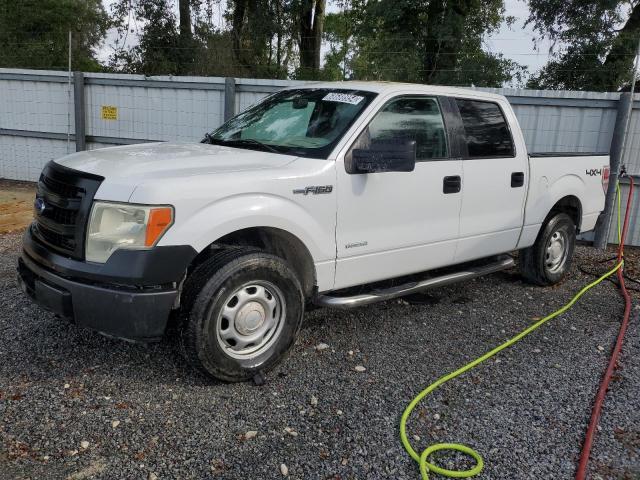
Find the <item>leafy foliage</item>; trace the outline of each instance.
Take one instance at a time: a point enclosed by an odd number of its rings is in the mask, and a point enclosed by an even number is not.
[[[164,0],[119,0],[113,7],[113,14],[118,26],[121,38],[126,39],[129,33],[130,24],[129,20],[132,15],[143,24],[139,33],[139,44],[130,49],[118,48],[111,59],[111,68],[128,73],[143,73],[148,75],[164,73],[177,74],[182,62],[178,28],[176,22],[176,17],[168,2]]]
[[[252,76],[276,78],[287,78],[293,58],[294,40],[292,33],[295,28],[295,0],[234,0],[229,2],[227,17],[231,24],[231,30],[230,35],[233,42],[234,66],[241,76]]]
[[[120,42],[111,58],[110,67],[117,71],[144,73],[148,75],[163,74],[207,75],[270,78],[286,78],[289,73],[289,64],[293,58],[294,37],[290,34],[294,29],[293,0],[228,0],[224,16],[230,28],[218,29],[212,21],[215,0],[178,0],[179,16],[175,12],[176,1],[170,0],[118,0],[113,7],[113,16],[117,21]],[[139,44],[128,49],[125,45],[132,23],[136,24]]]
[[[522,66],[484,49],[483,39],[496,30],[506,18],[502,0],[334,0],[341,13],[326,13],[326,0],[139,0],[115,0],[111,5],[110,18],[104,10],[101,0],[0,0],[0,61],[4,65],[44,68],[64,68],[67,59],[66,29],[74,29],[74,68],[91,71],[103,69],[127,73],[312,79],[376,79],[426,83],[492,86],[520,82],[524,71]],[[117,29],[118,37],[107,65],[99,65],[93,52],[112,25]],[[224,10],[225,26],[218,26],[212,21],[214,8]]]
[[[530,15],[528,22],[543,36],[555,41],[554,58],[527,84],[532,88],[591,90],[601,91],[614,90],[626,87],[630,80],[634,57],[640,31],[640,1],[596,0],[588,2],[581,0],[530,0]]]
[[[95,49],[100,43],[109,27],[110,22],[100,0],[0,0],[0,67],[34,68],[45,69],[66,69],[68,62],[68,31],[72,31],[72,70],[98,71],[103,68],[95,58]]]
[[[342,63],[343,75],[348,78],[371,79],[454,85],[500,86],[506,82],[520,82],[525,69],[519,65],[498,55],[487,52],[482,48],[483,37],[497,30],[503,20],[512,21],[504,15],[503,0],[460,0],[453,2],[442,0],[383,0],[371,2],[363,0],[353,0],[345,12],[328,19],[328,39],[333,45],[330,55],[344,58]],[[337,76],[328,72],[324,72],[326,77]]]

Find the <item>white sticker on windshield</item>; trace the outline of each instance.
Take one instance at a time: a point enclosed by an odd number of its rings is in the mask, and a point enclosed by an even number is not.
[[[359,104],[365,97],[351,94],[349,94],[332,92],[327,94],[322,100],[325,101],[348,103],[354,105]]]

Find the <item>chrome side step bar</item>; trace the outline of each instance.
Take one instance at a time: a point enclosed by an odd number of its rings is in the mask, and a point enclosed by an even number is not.
[[[362,306],[377,302],[384,301],[414,293],[436,287],[443,286],[486,275],[512,267],[515,263],[513,258],[507,254],[499,257],[494,261],[490,263],[478,266],[466,268],[460,271],[444,275],[385,289],[375,289],[368,293],[351,296],[342,296],[319,295],[314,301],[315,304],[320,306],[344,309],[348,309]]]

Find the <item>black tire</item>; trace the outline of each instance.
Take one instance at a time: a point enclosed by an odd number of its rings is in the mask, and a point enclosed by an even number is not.
[[[576,232],[576,226],[571,217],[564,213],[556,213],[549,216],[539,234],[533,246],[520,251],[519,258],[519,266],[521,273],[525,280],[536,285],[545,286],[553,285],[561,282],[565,275],[570,269],[575,246]],[[555,248],[561,235],[565,244],[562,248],[564,258],[558,261],[558,265],[554,264],[557,255],[550,253],[548,249]],[[558,251],[560,247],[553,251]]]
[[[257,373],[271,369],[283,359],[294,343],[300,328],[304,312],[304,298],[301,285],[292,267],[282,258],[250,248],[231,248],[221,250],[195,269],[185,282],[182,299],[181,341],[183,353],[189,362],[215,378],[230,382],[244,381],[253,378]],[[265,334],[270,343],[266,343],[259,349],[245,358],[241,354],[242,350],[238,350],[222,337],[225,331],[241,337],[237,326],[255,312],[256,308],[262,312],[262,322],[266,325],[264,318],[272,312],[278,312],[277,328],[273,332]],[[232,322],[223,313],[233,302],[234,297],[236,302],[231,309],[241,304],[250,309],[243,315],[239,306]],[[257,285],[267,292],[260,297],[246,297],[252,290],[248,285]],[[277,309],[258,302],[261,298],[270,302],[269,295],[276,297]],[[257,342],[265,342],[264,337]],[[258,348],[251,346],[246,349]]]

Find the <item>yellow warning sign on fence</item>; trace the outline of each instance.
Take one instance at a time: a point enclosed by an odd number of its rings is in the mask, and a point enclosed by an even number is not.
[[[118,118],[118,108],[115,106],[106,105],[102,105],[101,108],[101,118],[104,120],[117,120]]]

